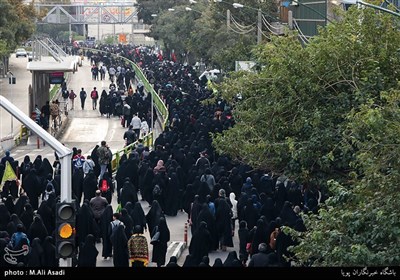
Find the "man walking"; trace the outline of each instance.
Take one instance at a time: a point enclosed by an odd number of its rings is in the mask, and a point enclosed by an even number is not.
[[[130,145],[131,144],[137,140],[135,139],[137,139],[134,131],[133,130],[132,125],[129,125],[129,129],[124,133],[123,138],[126,142],[126,146]]]
[[[107,147],[106,141],[103,140],[101,143],[101,147],[99,147],[97,151],[98,159],[100,167],[100,174],[99,179],[101,180],[112,158],[112,153],[108,146]]]
[[[96,89],[96,87],[94,87],[91,93],[92,104],[93,110],[96,110],[97,106],[97,101],[99,97],[98,92]]]
[[[133,130],[135,133],[137,139],[138,139],[140,135],[141,123],[142,125],[140,118],[139,119],[138,114],[135,114],[130,123],[131,127],[132,125]]]
[[[87,94],[86,92],[83,87],[80,92],[81,107],[83,111],[84,109],[85,100],[87,96]]]
[[[71,102],[71,110],[75,109],[74,108],[74,99],[77,97],[74,91],[71,89],[69,94],[69,98]]]

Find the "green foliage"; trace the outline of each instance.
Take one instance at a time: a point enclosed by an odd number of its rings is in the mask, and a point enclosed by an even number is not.
[[[146,24],[151,24],[153,20],[152,14],[154,14],[158,15],[164,11],[167,11],[168,9],[173,7],[177,5],[187,5],[188,1],[184,0],[137,0],[138,18],[140,20],[144,20],[142,21]]]
[[[168,52],[174,49],[176,53],[182,53],[191,57],[191,62],[200,60],[213,67],[222,67],[225,71],[234,70],[234,62],[237,60],[251,60],[251,48],[256,42],[256,31],[243,35],[239,34],[227,29],[226,17],[226,10],[230,9],[235,19],[244,25],[255,24],[257,16],[257,9],[261,8],[266,16],[276,17],[277,7],[275,1],[265,1],[258,3],[260,1],[246,0],[240,3],[253,8],[233,9],[232,4],[236,1],[229,1],[231,4],[202,1],[190,6],[191,10],[187,11],[188,1],[162,1],[162,4],[158,5],[158,1],[138,1],[139,7],[139,14],[147,15],[148,17],[147,23],[152,23],[151,36],[158,40],[162,41]],[[155,18],[149,16],[152,14],[158,14]],[[173,11],[168,11],[168,8],[173,8]]]
[[[158,15],[156,19],[156,24],[153,24],[151,31],[151,36],[158,40],[162,40],[167,51],[175,50],[175,53],[183,53],[186,49],[185,44],[187,40],[182,38],[188,38],[191,30],[190,19],[190,14],[184,11],[184,6],[182,6],[173,11],[167,11]]]
[[[21,44],[25,40],[30,37],[34,30],[34,23],[36,15],[34,9],[32,5],[25,5],[22,0],[0,0],[0,41],[2,42],[0,45],[0,52],[2,56],[6,56],[15,50],[15,48]]]
[[[108,36],[104,39],[104,43],[107,44],[115,44],[115,42],[118,42],[118,37],[116,36]]]
[[[69,41],[69,28],[68,24],[39,24],[37,28],[37,32],[42,34],[46,34],[50,37],[58,40]]]
[[[70,33],[72,36],[73,40],[79,40],[79,37],[77,33],[75,32],[71,32],[71,33],[68,31],[61,31],[57,34],[56,38],[57,38],[62,41],[67,42],[69,42],[70,38]]]
[[[278,173],[284,172],[293,179],[328,187],[330,196],[317,215],[303,216],[308,231],[302,234],[291,231],[292,235],[298,238],[299,245],[291,249],[295,252],[294,261],[299,265],[330,266],[367,266],[400,265],[399,235],[400,231],[399,212],[400,154],[400,91],[399,74],[400,68],[398,18],[378,13],[370,9],[351,9],[340,22],[330,24],[303,49],[298,42],[297,37],[274,38],[272,42],[253,50],[261,69],[259,73],[237,73],[218,88],[220,94],[234,105],[235,127],[213,137],[213,144],[219,153],[225,153],[240,161],[248,163],[255,167],[268,168]],[[243,97],[243,101],[235,101],[239,92]]]

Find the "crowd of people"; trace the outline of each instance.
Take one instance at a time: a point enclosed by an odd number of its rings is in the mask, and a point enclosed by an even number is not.
[[[124,116],[121,125],[129,127],[124,137],[129,145],[141,137],[139,123],[146,122],[148,126],[151,109],[149,96],[144,93],[141,82],[133,92],[131,76],[128,74],[129,86],[126,86],[126,73],[132,71],[124,62],[115,58],[111,53],[126,57],[139,65],[146,76],[154,81],[154,89],[169,108],[168,125],[155,141],[152,151],[140,141],[130,154],[122,157],[113,179],[110,164],[111,154],[105,141],[94,148],[90,156],[84,157],[79,149],[75,148],[72,163],[72,188],[78,211],[76,226],[77,257],[73,264],[79,266],[95,266],[98,253],[95,242],[103,242],[101,256],[105,259],[112,257],[114,266],[147,266],[150,261],[159,266],[177,267],[177,258],[172,258],[166,263],[167,244],[171,239],[166,216],[176,216],[179,211],[186,211],[192,235],[189,245],[189,252],[183,266],[211,267],[208,255],[214,250],[230,251],[226,260],[216,259],[213,266],[290,266],[288,246],[295,244],[291,237],[280,229],[285,225],[299,231],[306,231],[300,212],[316,212],[325,195],[315,186],[301,185],[283,175],[276,176],[268,170],[255,170],[245,164],[231,160],[228,156],[216,153],[211,143],[210,132],[222,132],[235,124],[230,104],[220,98],[212,105],[202,105],[201,101],[213,95],[205,80],[199,80],[193,67],[162,59],[152,48],[104,45],[99,48],[109,55],[86,53],[94,64],[91,78],[98,79],[94,69],[115,70],[115,75],[109,75],[111,83],[109,92],[103,91],[100,100],[100,113]],[[5,186],[1,195],[5,203],[0,203],[0,255],[7,246],[17,250],[25,245],[30,246],[30,254],[20,257],[19,264],[29,266],[58,266],[54,251],[55,205],[60,192],[59,161],[52,164],[45,158],[38,157],[32,162],[27,155],[21,165],[11,163],[21,177],[21,186]],[[115,190],[120,209],[112,209],[111,200]],[[139,199],[146,201],[151,207],[146,215]],[[13,162],[9,155],[1,160],[0,175],[4,169],[3,160]],[[233,238],[236,234],[239,240],[239,250],[234,249]],[[146,239],[144,230],[149,231],[151,241]],[[117,75],[120,80],[117,86],[112,86]],[[148,246],[149,242],[153,246],[151,257]],[[124,110],[125,104],[130,107],[129,114]],[[0,265],[10,266],[1,258]],[[22,194],[15,190],[22,186]],[[117,103],[123,108],[119,111]]]

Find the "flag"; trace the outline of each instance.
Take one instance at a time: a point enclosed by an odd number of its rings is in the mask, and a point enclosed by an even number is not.
[[[12,181],[17,180],[17,177],[11,165],[8,161],[6,161],[6,165],[2,179],[0,183],[0,191],[2,191],[4,184],[7,181]]]
[[[172,50],[171,56],[171,60],[174,62],[178,61],[177,60],[177,58],[174,50]]]
[[[159,61],[163,61],[163,52],[160,48],[158,55],[158,59]]]

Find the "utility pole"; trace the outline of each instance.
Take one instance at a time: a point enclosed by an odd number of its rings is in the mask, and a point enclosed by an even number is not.
[[[72,29],[71,24],[71,20],[69,17],[69,42],[72,43]]]
[[[257,44],[261,44],[262,40],[262,13],[261,9],[258,9],[258,13],[257,30]]]
[[[231,18],[230,14],[230,10],[228,9],[227,9],[227,30],[230,31],[230,16]]]
[[[101,11],[99,8],[98,13],[98,17],[97,32],[97,40],[100,40],[100,31],[101,15]]]
[[[12,85],[16,84],[16,76],[15,78],[13,74],[10,70],[8,73],[9,78],[10,92],[10,99],[14,98],[13,97],[13,87]],[[13,129],[14,131],[13,122],[13,117],[11,114],[11,135],[12,137],[14,136]]]
[[[290,30],[293,30],[293,12],[289,10],[288,13],[288,25]]]

